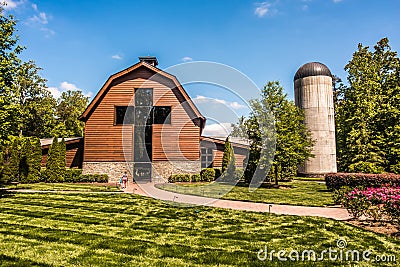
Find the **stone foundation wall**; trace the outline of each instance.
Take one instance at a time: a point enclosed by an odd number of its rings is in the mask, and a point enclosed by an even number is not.
[[[161,182],[166,181],[171,174],[188,173],[192,174],[196,173],[200,173],[201,169],[201,161],[159,161],[152,163],[152,180],[155,182]],[[126,170],[130,181],[132,181],[132,176],[129,167],[132,166],[132,163],[120,162],[83,162],[83,174],[107,174],[109,177],[109,182],[119,182],[120,178]]]
[[[168,179],[168,177],[172,174],[189,173],[191,174],[200,173],[201,169],[201,162],[199,161],[159,161],[157,162],[153,162],[152,167],[153,165],[153,172],[152,174],[153,178],[160,178]]]
[[[109,182],[119,182],[120,179],[124,173],[126,171],[130,181],[131,181],[132,177],[130,172],[128,169],[128,163],[124,162],[83,162],[82,171],[83,174],[107,174],[109,177]]]

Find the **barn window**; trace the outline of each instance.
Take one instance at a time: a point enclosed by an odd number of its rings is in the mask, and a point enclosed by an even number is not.
[[[139,88],[135,90],[135,106],[153,106],[153,89],[151,88]]]
[[[171,117],[170,115],[171,111],[171,107],[163,106],[155,106],[153,107],[153,111],[154,121],[153,119],[154,124],[171,124]]]
[[[213,161],[213,149],[211,148],[201,148],[201,168],[208,168],[212,167]]]
[[[134,107],[132,106],[119,106],[115,107],[115,124],[117,125],[130,124],[134,124]]]

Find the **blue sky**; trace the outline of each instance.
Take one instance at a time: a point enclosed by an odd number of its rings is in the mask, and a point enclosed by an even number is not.
[[[95,94],[110,75],[136,63],[138,56],[151,55],[157,56],[161,70],[186,61],[211,61],[229,65],[244,73],[261,88],[269,80],[279,80],[291,99],[293,95],[293,75],[302,64],[312,61],[319,61],[327,65],[333,73],[345,80],[346,74],[343,69],[360,43],[372,46],[383,37],[388,37],[393,50],[400,51],[400,0],[285,0],[263,1],[227,0],[159,1],[64,1],[8,0],[7,12],[14,14],[19,21],[17,28],[22,44],[28,48],[21,56],[26,60],[33,59],[43,69],[42,74],[48,81],[48,86],[56,93],[64,90],[80,88],[89,96]],[[192,98],[200,100],[198,104],[202,113],[225,125],[234,120],[236,115],[246,114],[248,110],[242,107],[239,100],[212,86],[187,86],[186,89]],[[218,103],[230,107],[232,116],[227,116],[225,112],[218,113]]]

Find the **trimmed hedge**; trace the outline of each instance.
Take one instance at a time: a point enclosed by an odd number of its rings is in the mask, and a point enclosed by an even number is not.
[[[379,187],[383,185],[400,186],[400,175],[390,173],[380,174],[351,173],[331,173],[325,175],[325,180],[327,188],[331,190],[335,190],[339,189],[344,186],[353,187],[359,187],[357,186],[366,187]]]
[[[200,182],[201,181],[201,177],[200,174],[192,174],[191,177],[191,182]]]
[[[70,183],[74,183],[79,182],[81,181],[82,169],[66,169],[65,175],[64,177],[64,181]]]
[[[216,172],[214,168],[206,168],[202,170],[201,170],[200,174],[202,183],[203,182],[209,182],[214,181],[214,180],[216,176]]]
[[[190,182],[190,178],[191,178],[190,174],[174,174],[172,175],[168,178],[168,182],[172,183],[179,182]]]
[[[79,182],[92,182],[103,183],[107,183],[109,178],[107,174],[87,174],[85,175],[80,175],[80,179]]]

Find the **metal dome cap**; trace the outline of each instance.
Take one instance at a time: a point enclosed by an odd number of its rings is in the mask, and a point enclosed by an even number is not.
[[[299,68],[294,77],[294,81],[295,80],[311,76],[327,76],[332,77],[332,75],[328,67],[325,65],[319,62],[311,62],[303,65]]]

